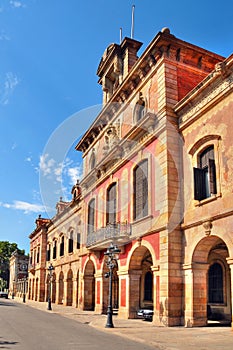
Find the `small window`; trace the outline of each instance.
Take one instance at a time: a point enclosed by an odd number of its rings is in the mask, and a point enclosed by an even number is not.
[[[108,188],[107,193],[107,213],[106,222],[109,223],[113,224],[116,223],[116,212],[117,208],[116,197],[116,183],[114,183]]]
[[[70,237],[68,243],[68,253],[72,253],[73,251],[73,231],[70,232]]]
[[[223,290],[223,271],[222,266],[218,263],[214,263],[214,264],[210,266],[208,275],[209,285],[209,303],[216,303],[220,304],[224,303]]]
[[[46,257],[46,261],[50,261],[51,255],[51,247],[49,243],[47,247]]]
[[[40,248],[38,248],[37,251],[37,260],[36,258],[37,263],[39,263],[40,255]]]
[[[88,209],[88,234],[94,232],[95,224],[95,199],[93,199],[89,202]]]
[[[216,177],[216,169],[214,155],[214,147],[210,146],[201,153],[198,160],[199,161],[198,168],[194,168],[194,199],[199,200],[199,201],[208,198],[213,194],[217,194]]]
[[[149,161],[145,160],[135,167],[133,177],[134,199],[134,207],[133,205],[134,212],[133,214],[134,220],[139,219],[148,215],[148,162]]]
[[[57,242],[55,239],[53,249],[53,259],[56,259],[57,255]]]
[[[80,249],[80,240],[81,236],[80,233],[77,233],[77,249]]]
[[[64,236],[62,236],[60,246],[60,256],[64,256]]]
[[[90,170],[94,169],[96,164],[96,159],[94,151],[93,151],[90,158],[90,164],[89,162],[90,166]]]

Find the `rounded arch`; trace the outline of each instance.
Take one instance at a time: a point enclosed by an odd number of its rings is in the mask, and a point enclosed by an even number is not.
[[[140,241],[142,242],[136,242],[131,249],[128,255],[126,266],[128,271],[130,268],[130,264],[132,267],[132,264],[136,264],[136,261],[134,261],[136,258],[136,254],[134,258],[133,256],[137,249],[140,248],[141,248],[139,252],[138,250],[138,255],[143,254],[147,249],[150,253],[152,258],[152,265],[155,265],[156,260],[157,260],[155,252],[152,246],[148,241],[144,240]],[[132,258],[132,256],[133,257],[133,261]]]
[[[216,249],[216,248],[224,245],[226,247],[225,251],[227,248],[228,256],[226,257],[229,257],[229,251],[227,245],[223,239],[216,235],[210,235],[212,236],[205,237],[200,240],[196,245],[194,248],[192,256],[192,262],[204,263],[208,263],[208,258],[210,251]]]
[[[84,269],[84,310],[89,310],[94,311],[95,309],[95,275],[96,267],[94,263],[93,259],[88,259],[86,262]]]
[[[68,306],[72,306],[73,302],[73,273],[72,269],[68,269],[70,270],[67,273],[67,294],[66,292],[67,296],[66,305]]]
[[[62,270],[59,275],[59,281],[58,279],[59,287],[58,302],[58,304],[63,304],[64,292],[64,274]]]
[[[211,135],[207,135],[203,137],[197,141],[195,143],[188,152],[191,156],[193,156],[201,149],[203,149],[208,146],[210,142],[214,142],[214,141],[222,139],[220,135],[213,134]]]
[[[154,294],[153,273],[151,268],[154,263],[155,253],[152,257],[153,250],[148,242],[144,241],[134,245],[134,246],[131,250],[127,263],[128,270],[129,276],[129,318],[135,318],[137,310],[142,307],[148,307],[153,308],[155,299]]]
[[[229,266],[227,260],[229,257],[229,250],[225,241],[217,235],[209,235],[199,240],[195,245],[192,252],[191,257],[190,271],[187,275],[192,282],[190,291],[190,285],[186,285],[185,297],[187,295],[185,302],[186,306],[186,313],[185,319],[186,324],[189,322],[188,315],[192,314],[191,323],[195,326],[206,326],[209,320],[214,320],[218,321],[231,322],[231,279]],[[190,299],[190,294],[193,297]]]
[[[55,303],[56,299],[56,276],[55,271],[52,276],[52,297],[51,299],[52,303]]]

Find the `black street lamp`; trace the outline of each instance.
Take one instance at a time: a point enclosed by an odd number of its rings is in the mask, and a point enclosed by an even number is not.
[[[49,274],[49,282],[48,297],[48,305],[47,309],[50,310],[52,310],[51,303],[52,287],[52,273],[54,269],[53,264],[52,266],[51,262],[48,268]]]
[[[121,251],[117,246],[118,245],[113,245],[112,242],[110,246],[104,254],[107,258],[106,259],[106,264],[109,269],[109,273],[105,276],[108,277],[109,277],[109,295],[107,313],[107,322],[105,326],[107,328],[114,328],[113,322],[112,319],[113,312],[112,309],[112,276],[114,267],[118,266],[117,265],[117,261],[119,257],[119,255]]]

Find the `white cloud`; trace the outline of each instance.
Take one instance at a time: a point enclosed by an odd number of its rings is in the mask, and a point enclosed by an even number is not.
[[[3,41],[1,40],[5,40],[9,41],[10,39],[10,37],[6,34],[4,30],[1,30],[0,35],[0,40]],[[0,7],[0,14],[2,12]]]
[[[14,202],[13,200],[13,204],[5,203],[0,202],[0,206],[7,208],[7,209],[20,210],[24,211],[25,214],[33,212],[34,213],[38,213],[45,212],[45,209],[43,205],[39,204],[34,204],[22,201],[15,200]]]
[[[3,87],[0,91],[0,104],[5,105],[7,105],[9,102],[9,98],[12,94],[16,87],[19,83],[19,80],[17,76],[11,72],[7,72],[5,75],[4,81],[2,84],[0,81],[0,86],[4,86]]]
[[[80,164],[76,167],[72,167],[68,168],[67,173],[67,174],[70,178],[70,182],[73,186],[76,182],[78,178],[79,180],[82,176],[82,165]]]
[[[51,158],[50,160],[48,154],[43,154],[45,155],[40,156],[39,169],[41,171],[43,176],[48,176],[48,175],[53,173],[55,162],[55,160]]]
[[[16,8],[21,8],[25,7],[25,3],[24,5],[21,1],[11,0],[10,3],[11,7]]]

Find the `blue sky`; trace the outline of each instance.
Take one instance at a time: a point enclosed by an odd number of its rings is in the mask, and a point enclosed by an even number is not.
[[[165,1],[145,0],[84,0],[0,0],[0,117],[1,123],[0,136],[0,224],[1,228],[0,239],[18,243],[19,248],[29,251],[29,234],[35,229],[35,221],[39,214],[46,217],[53,216],[56,203],[60,196],[70,201],[70,190],[81,173],[81,155],[74,150],[75,143],[88,126],[92,119],[97,113],[102,101],[102,92],[97,80],[96,71],[101,57],[106,47],[111,43],[119,43],[121,26],[124,36],[130,37],[132,4],[135,4],[135,21],[134,38],[143,42],[142,52],[158,32],[164,27],[169,27],[172,34],[183,40],[187,41],[227,57],[232,53],[232,20],[233,4],[231,0],[225,1],[223,7],[214,5],[212,1],[179,1],[169,0]],[[49,155],[51,148],[56,150],[57,158]],[[51,179],[55,186],[51,186]],[[49,192],[51,197],[47,198]]]

